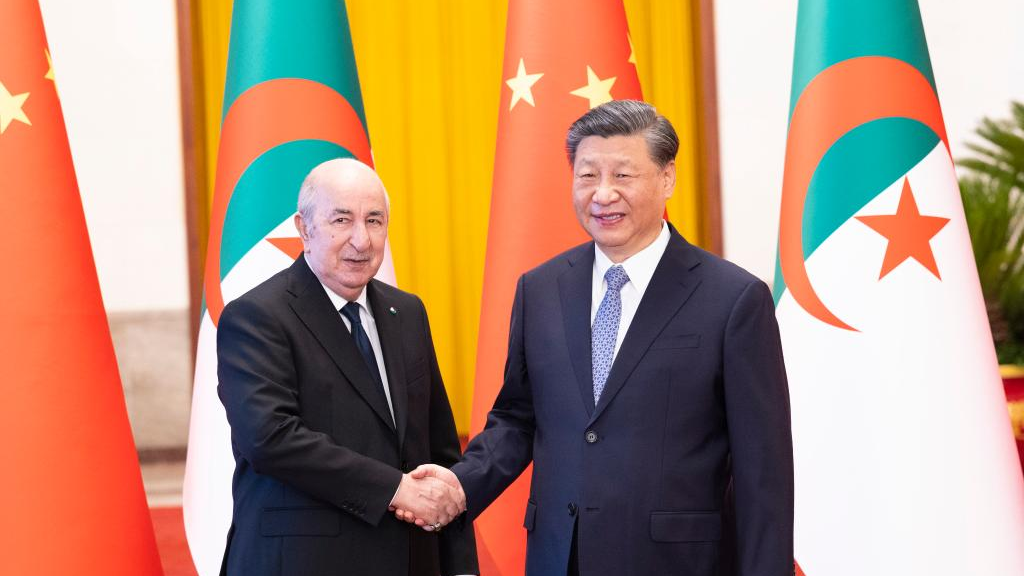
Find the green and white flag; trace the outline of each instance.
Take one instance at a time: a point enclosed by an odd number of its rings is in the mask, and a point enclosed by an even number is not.
[[[199,576],[212,576],[219,572],[232,510],[231,479],[234,465],[228,423],[216,391],[216,326],[225,304],[286,267],[301,253],[301,243],[292,224],[300,183],[313,167],[332,158],[353,157],[373,166],[345,4],[342,0],[304,0],[300,2],[277,2],[270,0],[235,0],[233,12],[222,121],[204,288],[204,305],[198,344],[183,500],[186,535]],[[377,278],[395,284],[389,249]]]
[[[1024,489],[985,309],[916,0],[800,0],[799,7],[777,263],[774,288],[791,392],[796,482],[795,553],[799,572],[811,576],[1021,576],[1024,572]]]

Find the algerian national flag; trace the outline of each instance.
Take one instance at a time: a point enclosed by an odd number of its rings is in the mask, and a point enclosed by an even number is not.
[[[204,309],[199,333],[183,501],[186,535],[199,576],[213,576],[219,571],[232,511],[231,480],[234,466],[227,420],[216,392],[216,326],[224,305],[287,266],[301,253],[301,243],[292,224],[299,188],[306,174],[319,163],[336,157],[353,157],[373,166],[345,6],[341,0],[304,0],[300,2],[278,2],[271,0],[235,0],[224,96],[224,108],[204,283]],[[377,277],[395,284],[389,249]]]
[[[1024,576],[1024,490],[989,329],[916,0],[801,0],[798,15],[792,97],[781,210],[778,262],[774,289],[790,384],[796,475],[795,556],[805,576]]]

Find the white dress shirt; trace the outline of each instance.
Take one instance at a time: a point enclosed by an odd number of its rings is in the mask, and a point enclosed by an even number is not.
[[[394,411],[391,398],[387,374],[384,363],[380,341],[374,318],[368,306],[365,287],[355,301],[359,306],[360,320],[370,342],[382,380],[383,386],[389,409],[394,421]],[[349,301],[337,294],[321,282],[323,287],[347,329],[351,332],[352,328],[350,322],[340,311]]]
[[[621,316],[613,356],[613,361],[618,352],[642,298],[668,245],[670,235],[667,224],[663,221],[661,232],[652,243],[637,253],[620,263],[630,280],[621,288]],[[595,257],[592,278],[592,295],[591,326],[595,319],[600,305],[607,290],[607,283],[604,278],[607,271],[614,264],[595,243]]]

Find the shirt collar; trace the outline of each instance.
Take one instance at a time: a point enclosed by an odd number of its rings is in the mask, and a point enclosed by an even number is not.
[[[320,281],[321,285],[327,294],[335,310],[340,311],[349,301],[332,290],[324,283]],[[367,302],[367,291],[364,285],[364,287],[355,301],[361,308],[365,310],[368,316],[372,319],[373,317],[372,312],[369,308]]]
[[[643,249],[625,260],[621,263],[630,281],[640,294],[644,293],[669,243],[670,235],[667,223],[663,221],[660,233],[653,242]],[[596,278],[600,278],[602,282],[607,271],[614,264],[595,243],[595,265],[594,269]]]

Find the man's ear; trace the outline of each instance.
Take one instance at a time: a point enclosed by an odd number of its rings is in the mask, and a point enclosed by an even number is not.
[[[670,198],[673,194],[676,180],[676,164],[674,160],[672,160],[663,168],[661,173],[663,188],[666,200]]]
[[[303,243],[304,252],[308,252],[309,231],[308,230],[306,224],[299,213],[296,213],[293,218],[293,222]]]

